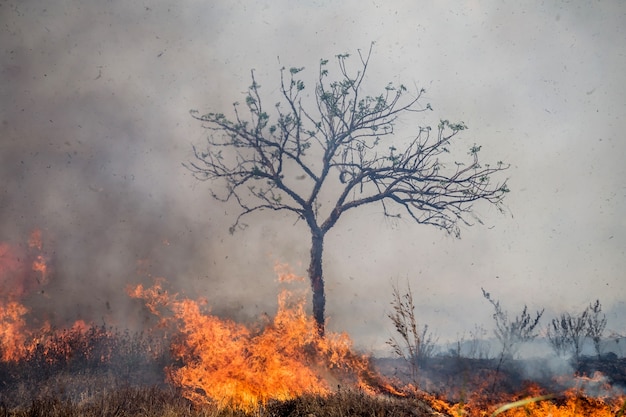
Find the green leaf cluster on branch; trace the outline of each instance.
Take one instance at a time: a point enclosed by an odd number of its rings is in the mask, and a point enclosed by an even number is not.
[[[244,106],[234,102],[232,118],[221,113],[191,114],[212,132],[203,148],[194,147],[195,160],[185,165],[201,180],[223,180],[226,186],[223,192],[214,192],[213,197],[223,201],[235,199],[242,210],[231,230],[238,226],[244,216],[262,209],[290,211],[307,222],[310,228],[323,234],[335,225],[340,216],[348,210],[370,203],[381,203],[385,216],[400,217],[404,214],[417,223],[434,225],[458,236],[460,232],[458,222],[469,224],[466,215],[476,200],[486,200],[501,208],[501,200],[508,190],[506,182],[497,183],[492,180],[492,175],[509,167],[501,162],[495,165],[482,165],[479,161],[480,146],[474,145],[469,150],[469,161],[446,164],[441,156],[448,153],[451,140],[466,128],[465,124],[442,120],[434,133],[430,127],[419,127],[414,137],[404,146],[392,141],[396,118],[407,113],[420,113],[431,109],[429,104],[421,105],[424,89],[412,95],[404,85],[388,84],[378,96],[363,95],[363,87],[372,49],[366,54],[359,52],[360,70],[353,73],[347,69],[348,54],[336,55],[339,77],[331,79],[327,60],[320,60],[318,77],[313,90],[314,100],[307,101],[305,83],[299,77],[305,68],[282,68],[280,82],[281,101],[274,105],[271,114],[266,108],[253,70]],[[330,208],[320,215],[321,195],[326,187],[334,192]]]

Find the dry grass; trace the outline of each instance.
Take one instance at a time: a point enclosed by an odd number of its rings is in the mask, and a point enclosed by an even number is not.
[[[499,405],[528,397],[536,397],[545,394],[545,389],[533,385],[525,389],[516,366],[500,369],[498,376],[506,380],[493,385],[493,365],[486,361],[464,361],[447,357],[431,361],[420,373],[423,378],[438,376],[440,383],[423,384],[419,387],[440,395],[456,405],[429,397],[397,380],[397,386],[405,388],[406,397],[373,396],[357,390],[342,388],[328,396],[307,394],[288,401],[271,401],[253,412],[229,409],[219,409],[214,406],[196,406],[182,395],[181,391],[166,383],[164,367],[173,363],[166,350],[142,334],[134,335],[107,330],[76,334],[68,334],[54,344],[62,347],[65,343],[78,344],[91,355],[54,356],[52,361],[37,352],[20,362],[0,364],[0,416],[100,417],[117,416],[166,417],[266,417],[298,416],[313,417],[338,416],[411,416],[418,417],[451,415],[484,416],[496,409]],[[626,408],[622,403],[609,406],[581,393],[581,397],[573,399],[579,409],[588,402],[593,410],[606,409],[614,413],[619,407]],[[611,365],[605,362],[603,370],[617,382],[623,381],[623,360],[614,360]],[[555,400],[537,404],[533,407],[566,407]],[[392,363],[380,362],[380,370],[387,375],[391,374]],[[548,392],[559,392],[562,386]]]
[[[29,404],[11,408],[0,404],[0,417],[96,417],[131,416],[154,417],[257,417],[265,416],[272,417],[305,416],[309,417],[340,416],[361,416],[365,417],[392,416],[407,416],[422,417],[439,415],[423,402],[417,399],[399,399],[371,396],[361,392],[349,390],[340,391],[327,397],[307,395],[289,401],[274,401],[252,413],[229,409],[219,409],[208,407],[197,408],[171,388],[149,387],[151,388],[120,388],[98,394],[88,400],[74,401],[56,396],[42,396],[31,400]]]
[[[149,388],[120,388],[100,393],[87,400],[74,401],[57,396],[40,396],[32,400],[29,405],[10,408],[5,406],[0,406],[0,416],[31,417],[45,416],[54,417],[69,417],[80,416],[89,417],[138,416],[153,417],[160,416],[204,416],[208,414],[193,409],[192,405],[174,392],[166,389],[153,387]]]
[[[419,417],[435,415],[425,402],[415,398],[391,398],[368,395],[364,392],[342,389],[328,396],[305,395],[288,401],[271,401],[253,412],[230,409],[219,409],[214,406],[197,406],[182,396],[181,391],[166,383],[165,366],[171,365],[172,361],[164,345],[143,334],[131,334],[113,329],[98,328],[83,332],[64,332],[36,349],[27,357],[17,362],[0,362],[0,416],[31,417],[96,417],[131,416],[154,417],[185,417],[308,416],[412,416]],[[62,354],[69,351],[76,353],[69,355]]]

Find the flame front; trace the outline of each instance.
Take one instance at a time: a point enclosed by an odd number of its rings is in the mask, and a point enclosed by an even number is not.
[[[272,400],[290,400],[306,394],[326,396],[337,386],[356,387],[368,394],[383,393],[422,399],[436,411],[450,415],[481,416],[539,416],[548,417],[591,416],[598,417],[624,415],[626,399],[621,391],[610,384],[608,378],[597,372],[591,377],[566,375],[553,381],[552,386],[559,387],[554,394],[538,384],[529,384],[509,390],[506,373],[485,369],[464,376],[462,388],[447,379],[442,390],[431,389],[443,396],[436,398],[411,385],[395,381],[395,387],[374,371],[367,357],[356,353],[347,334],[329,333],[320,338],[314,319],[306,312],[307,291],[294,292],[284,289],[278,293],[277,312],[273,317],[266,316],[253,327],[211,315],[205,300],[192,300],[169,293],[160,281],[147,288],[140,285],[128,290],[129,296],[141,299],[150,312],[159,318],[158,331],[148,333],[146,337],[117,332],[78,320],[65,328],[55,329],[40,317],[33,318],[26,296],[47,283],[50,275],[39,231],[34,231],[24,246],[0,242],[0,362],[18,382],[22,369],[32,369],[39,378],[42,371],[79,372],[122,365],[114,369],[137,373],[137,363],[151,370],[154,363],[167,364],[165,374],[169,382],[180,388],[183,395],[197,404],[253,411]],[[281,286],[305,280],[291,272],[288,266],[278,264],[276,268]]]
[[[131,296],[144,299],[149,309],[161,317],[161,325],[174,320],[179,334],[172,341],[172,355],[179,365],[168,368],[168,376],[171,382],[182,388],[184,396],[197,403],[214,403],[221,407],[229,406],[240,409],[251,410],[272,399],[283,400],[294,398],[306,393],[324,395],[331,392],[329,381],[352,376],[363,388],[374,389],[364,381],[363,376],[370,367],[366,357],[354,353],[351,342],[347,335],[330,333],[324,339],[318,335],[316,323],[305,311],[305,297],[283,289],[278,296],[278,311],[274,318],[255,330],[229,320],[218,318],[202,310],[202,302],[185,299],[179,300],[176,295],[169,295],[162,287],[160,282],[149,288],[138,286],[128,292]],[[173,314],[165,318],[165,309]]]
[[[443,400],[426,395],[427,402],[435,409],[453,416],[484,417],[527,417],[531,416],[542,417],[613,417],[619,414],[619,409],[626,406],[626,398],[621,391],[607,384],[603,375],[596,373],[593,378],[585,377],[578,377],[570,378],[576,385],[571,388],[564,390],[551,391],[533,382],[524,382],[524,387],[513,393],[508,393],[503,389],[498,389],[498,384],[488,383],[483,373],[481,381],[467,380],[466,384],[467,391],[464,399],[450,403],[450,398]],[[602,385],[603,395],[590,395],[590,388],[595,391],[598,385]],[[413,395],[424,396],[418,390],[414,390]],[[404,389],[414,388],[409,385]],[[492,379],[494,375],[490,375],[488,379]]]

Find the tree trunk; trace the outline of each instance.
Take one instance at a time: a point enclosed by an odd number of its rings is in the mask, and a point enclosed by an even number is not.
[[[310,255],[310,265],[308,271],[312,289],[313,297],[313,315],[318,327],[318,332],[320,336],[324,336],[325,314],[325,299],[324,282],[322,270],[322,259],[324,234],[318,231],[312,231],[312,245]]]

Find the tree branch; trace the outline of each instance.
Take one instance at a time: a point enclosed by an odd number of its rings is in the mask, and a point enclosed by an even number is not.
[[[195,160],[184,165],[200,180],[222,181],[226,188],[212,195],[221,201],[236,200],[242,211],[235,224],[245,215],[262,209],[287,210],[307,219],[308,224],[325,232],[332,228],[345,211],[379,201],[386,216],[399,217],[403,213],[416,223],[433,225],[460,236],[459,224],[470,225],[469,215],[475,202],[483,200],[495,205],[502,211],[502,200],[508,191],[506,181],[496,182],[492,178],[509,166],[501,162],[494,165],[482,165],[479,159],[480,146],[475,145],[470,148],[468,162],[457,162],[449,159],[451,143],[457,134],[466,129],[465,124],[442,120],[434,134],[430,127],[420,127],[415,137],[401,150],[391,140],[395,133],[394,125],[398,117],[432,110],[429,104],[421,105],[424,89],[411,96],[405,86],[388,84],[378,96],[363,95],[364,82],[373,48],[371,45],[367,53],[358,52],[360,69],[354,73],[347,68],[348,54],[336,55],[336,62],[339,70],[336,78],[331,78],[327,60],[320,61],[313,106],[305,105],[301,97],[306,85],[298,76],[305,68],[280,69],[281,102],[276,104],[274,116],[265,112],[255,74],[251,71],[252,82],[245,97],[248,116],[244,118],[239,109],[239,103],[234,103],[232,120],[220,113],[191,114],[211,132],[205,149],[193,148]],[[319,213],[322,198],[332,203],[325,213]]]

